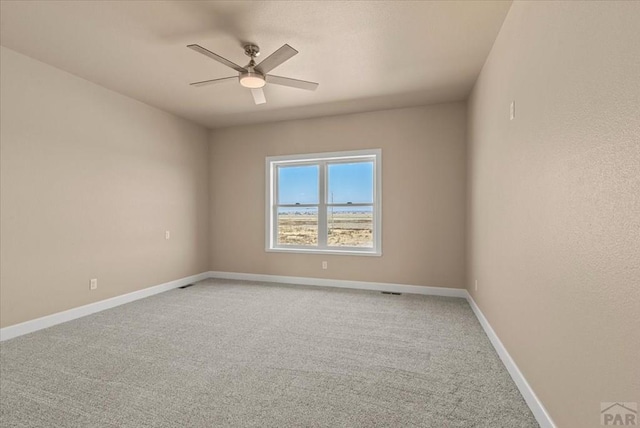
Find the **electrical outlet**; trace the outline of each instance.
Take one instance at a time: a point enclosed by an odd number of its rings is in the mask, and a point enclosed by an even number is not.
[[[516,115],[515,108],[515,100],[513,101],[511,101],[510,108],[510,120],[514,120],[515,118],[515,113]]]
[[[324,270],[328,269],[328,265],[327,261],[322,261],[322,269],[326,269]]]
[[[165,239],[168,240],[170,239],[170,231],[166,230],[168,231],[165,231]]]
[[[478,289],[478,281],[476,278],[475,283],[475,291],[479,290]]]
[[[90,290],[94,290],[97,289],[98,285],[97,281],[99,280],[95,279],[95,278],[90,280]]]

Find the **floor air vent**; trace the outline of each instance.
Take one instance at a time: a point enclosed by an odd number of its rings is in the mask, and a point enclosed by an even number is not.
[[[382,294],[393,295],[400,295],[403,293],[395,292],[382,292]]]

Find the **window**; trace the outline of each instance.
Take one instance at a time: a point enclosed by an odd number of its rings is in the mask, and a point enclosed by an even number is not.
[[[359,151],[271,157],[266,158],[267,183],[266,214],[266,250],[290,252],[377,255],[381,255],[381,151],[377,149]]]

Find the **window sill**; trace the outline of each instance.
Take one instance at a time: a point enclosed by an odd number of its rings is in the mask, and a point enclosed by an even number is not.
[[[268,252],[284,253],[305,254],[341,255],[356,256],[380,257],[382,256],[382,252],[370,251],[363,251],[345,250],[329,249],[325,250],[315,249],[293,248],[266,248],[265,251]]]

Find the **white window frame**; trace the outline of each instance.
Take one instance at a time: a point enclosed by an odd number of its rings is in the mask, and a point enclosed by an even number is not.
[[[266,242],[265,251],[273,252],[374,256],[381,256],[382,232],[382,171],[381,149],[364,150],[279,156],[266,157],[266,181],[265,228]],[[277,245],[277,208],[284,205],[277,205],[277,166],[319,165],[319,199],[318,204],[297,204],[293,205],[301,208],[318,207],[318,246]],[[351,163],[355,161],[373,161],[373,203],[365,203],[333,204],[328,202],[327,187],[328,181],[326,174],[328,164],[343,163]],[[327,245],[327,212],[329,206],[373,206],[373,247],[332,247]]]

